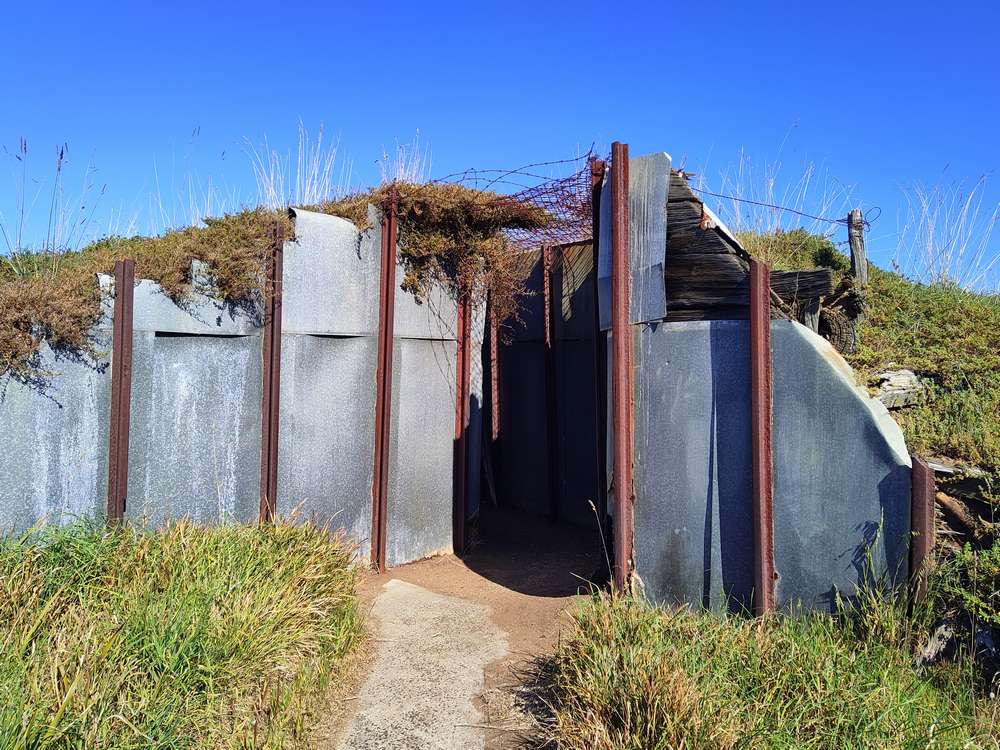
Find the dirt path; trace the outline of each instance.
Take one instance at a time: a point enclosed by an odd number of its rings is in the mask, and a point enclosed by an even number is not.
[[[447,555],[396,568],[381,576],[371,575],[364,581],[362,595],[371,608],[374,656],[337,746],[343,750],[486,748],[490,750],[524,746],[523,735],[533,728],[520,678],[534,657],[553,651],[566,613],[586,581],[593,576],[600,558],[593,533],[538,523],[526,524],[521,516],[505,514],[492,516],[481,543],[463,559]]]

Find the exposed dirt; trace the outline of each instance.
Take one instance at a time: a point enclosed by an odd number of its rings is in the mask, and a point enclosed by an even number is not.
[[[453,661],[435,662],[440,669],[456,671],[440,684],[479,684],[469,697],[482,719],[459,722],[473,724],[478,740],[470,744],[465,734],[459,747],[512,748],[529,744],[534,724],[530,709],[535,697],[524,689],[524,676],[535,657],[552,652],[566,619],[566,611],[602,570],[602,554],[598,532],[553,524],[518,513],[496,510],[484,515],[479,540],[462,560],[449,554],[397,568],[382,576],[371,574],[362,583],[361,597],[371,609],[378,627],[385,628],[386,605],[402,590],[419,602],[420,613],[406,618],[423,651],[440,649],[439,639],[447,639],[444,651],[455,651]],[[423,686],[406,684],[416,676],[410,669],[398,668],[398,689],[386,682],[377,665],[389,649],[375,641],[375,664],[361,689],[362,693],[377,681],[381,693],[396,694],[403,703],[409,693],[437,689],[427,677]],[[475,667],[474,653],[489,645],[494,636],[493,631],[507,646],[484,669]],[[351,701],[352,715],[344,716],[349,740],[358,722],[358,701]],[[489,622],[484,625],[462,602],[479,607]],[[408,748],[448,746],[421,743],[420,737],[410,736]],[[469,655],[468,669],[482,669],[479,675],[460,674],[464,657]],[[454,701],[455,695],[441,696],[441,711],[447,711],[448,700]],[[356,738],[340,747],[363,747]],[[390,581],[404,582],[412,587],[386,586]],[[415,650],[411,657],[417,661],[425,657]],[[429,626],[436,632],[420,635]]]

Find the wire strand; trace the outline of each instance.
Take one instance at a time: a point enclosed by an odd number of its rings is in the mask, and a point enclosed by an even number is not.
[[[849,218],[832,218],[813,215],[788,207],[717,193],[689,185],[690,189],[699,193],[719,198],[773,209],[781,211],[793,213],[800,216],[818,221],[849,226]],[[866,229],[871,229],[871,222],[877,219],[881,214],[881,208],[875,207],[868,210],[863,217],[863,223]],[[878,212],[870,221],[867,215],[874,211]]]

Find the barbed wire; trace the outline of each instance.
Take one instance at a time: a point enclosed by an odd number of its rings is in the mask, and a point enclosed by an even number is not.
[[[693,191],[718,198],[769,208],[798,215],[807,218],[818,221],[849,226],[849,218],[833,218],[814,215],[792,208],[773,204],[710,191],[689,185]],[[864,212],[862,221],[866,229],[870,229],[872,222],[876,221],[881,215],[881,208],[876,206],[871,208]],[[874,217],[868,218],[871,213],[875,213]]]

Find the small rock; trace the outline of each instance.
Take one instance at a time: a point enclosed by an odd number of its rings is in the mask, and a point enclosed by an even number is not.
[[[922,649],[919,658],[919,663],[923,666],[929,666],[937,664],[953,655],[957,642],[957,624],[949,619],[940,623],[931,634],[928,641]]]
[[[913,371],[905,369],[880,373],[878,377],[880,382],[877,398],[889,409],[900,408],[914,404],[920,401],[926,388]]]

